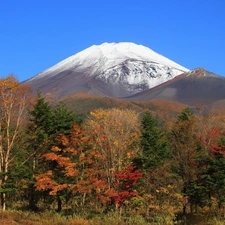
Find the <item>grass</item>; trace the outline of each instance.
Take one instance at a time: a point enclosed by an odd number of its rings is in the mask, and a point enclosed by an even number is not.
[[[106,215],[99,215],[89,219],[83,218],[80,216],[69,217],[69,218],[56,213],[37,213],[17,211],[6,211],[4,212],[0,212],[0,224],[3,225],[59,225],[104,225],[108,224],[113,225],[148,225],[142,216],[129,217],[125,218],[119,218],[117,213],[110,213]]]
[[[15,225],[19,224],[28,225],[63,225],[72,224],[65,218],[67,217],[63,217],[58,214],[54,213],[34,213],[30,212],[14,211],[7,211],[5,212],[1,212],[0,215],[0,224],[3,225]]]
[[[53,213],[48,212],[42,213],[36,213],[20,211],[14,211],[8,210],[10,211],[0,212],[0,224],[3,225],[63,225],[108,225],[106,224],[115,225],[172,225],[174,224],[171,218],[158,218],[158,220],[154,222],[148,222],[140,215],[125,217],[119,217],[117,213],[113,212],[107,214],[101,215],[96,215],[90,218],[84,215],[82,216],[77,215],[72,217],[72,216],[68,217],[57,213]],[[213,217],[207,220],[207,215],[200,214],[198,215],[187,215],[187,224],[196,225],[224,225],[225,223],[224,218]]]

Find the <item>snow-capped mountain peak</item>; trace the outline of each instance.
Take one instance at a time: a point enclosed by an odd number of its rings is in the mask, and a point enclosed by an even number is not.
[[[56,72],[60,72],[66,69],[72,69],[76,66],[79,66],[83,68],[88,67],[95,67],[91,75],[97,71],[104,71],[110,68],[123,62],[128,59],[132,59],[144,61],[148,61],[158,63],[169,67],[178,69],[185,72],[189,70],[172,61],[165,57],[142,45],[138,45],[130,42],[122,42],[120,43],[104,43],[100,45],[94,45],[66,59],[62,61],[50,68],[41,73],[33,78],[37,78],[48,75],[50,73]]]
[[[70,79],[70,87],[71,85],[72,79],[78,80],[78,74],[84,79],[88,80],[89,94],[93,88],[93,87],[102,93],[115,97],[123,97],[138,93],[142,91],[147,90],[173,78],[178,75],[189,70],[167,58],[142,45],[138,45],[130,42],[123,42],[119,43],[104,43],[100,45],[94,45],[62,61],[27,81],[29,83],[36,82],[40,83],[43,78],[47,80],[54,76],[54,80],[63,79],[63,82],[66,82],[66,79]],[[77,86],[77,82],[73,87]]]

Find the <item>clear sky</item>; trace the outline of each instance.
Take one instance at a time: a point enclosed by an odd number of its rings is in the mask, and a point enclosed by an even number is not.
[[[21,81],[25,80],[54,65],[64,59],[94,44],[101,44],[105,42],[132,42],[146,46],[157,52],[189,69],[193,69],[198,67],[202,67],[209,71],[225,76],[225,0],[128,0],[56,0],[0,0],[0,77],[4,77],[12,73]]]

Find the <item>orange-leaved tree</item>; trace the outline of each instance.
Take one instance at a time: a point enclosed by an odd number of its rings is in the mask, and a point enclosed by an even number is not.
[[[0,185],[1,199],[0,197],[1,204],[0,204],[3,211],[6,209],[6,192],[5,185],[7,181],[8,177],[9,167],[10,164],[18,153],[16,152],[12,153],[16,142],[20,133],[26,114],[27,107],[29,102],[28,103],[28,98],[30,90],[30,87],[25,84],[21,84],[13,75],[9,75],[8,77],[0,79]]]
[[[102,162],[102,157],[101,153],[91,148],[90,147],[91,138],[87,136],[81,125],[75,124],[74,125],[69,137],[64,136],[66,135],[61,134],[56,137],[57,145],[52,147],[51,152],[44,154],[43,157],[46,161],[50,163],[51,168],[44,173],[36,176],[37,181],[35,185],[37,190],[42,190],[49,191],[49,194],[53,196],[57,196],[58,204],[58,211],[60,211],[62,207],[61,197],[67,195],[72,196],[76,195],[77,200],[76,205],[83,206],[85,203],[88,195],[100,193],[101,191],[105,190],[106,187],[104,179],[104,171],[101,166]]]

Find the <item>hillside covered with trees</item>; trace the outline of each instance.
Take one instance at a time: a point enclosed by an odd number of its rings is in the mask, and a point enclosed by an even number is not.
[[[9,76],[0,80],[0,215],[11,210],[38,213],[54,212],[67,218],[68,224],[102,224],[93,222],[96,218],[116,219],[109,224],[196,224],[190,220],[197,220],[203,224],[223,224],[225,219],[225,126],[223,118],[204,109],[192,110],[185,108],[174,118],[163,120],[150,110],[142,111],[116,107],[108,109],[99,108],[92,111],[84,118],[78,117],[74,111],[69,108],[62,102],[57,105],[52,105],[38,92],[35,101],[29,97],[29,86],[19,83],[15,77]],[[81,217],[85,223],[73,222],[77,215]]]

